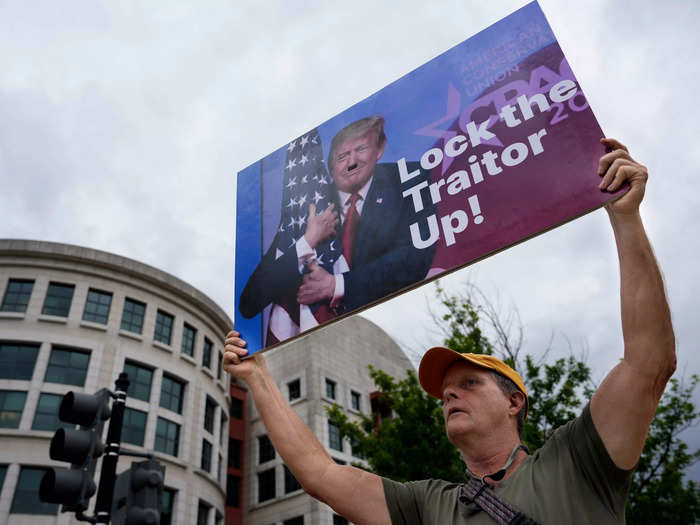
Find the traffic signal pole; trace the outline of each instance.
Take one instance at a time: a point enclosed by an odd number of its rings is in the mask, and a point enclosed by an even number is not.
[[[95,515],[96,523],[109,523],[110,521],[117,465],[119,457],[123,419],[128,388],[130,383],[127,374],[122,372],[115,383],[116,387],[113,397],[112,412],[108,429],[95,508]]]

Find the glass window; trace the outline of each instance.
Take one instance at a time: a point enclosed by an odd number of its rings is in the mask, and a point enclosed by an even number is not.
[[[212,450],[212,445],[207,440],[203,440],[202,442],[201,461],[200,465],[201,469],[207,472],[211,472]]]
[[[232,468],[239,469],[241,468],[241,447],[242,443],[240,440],[233,438],[229,438],[228,457],[228,466]]]
[[[283,521],[283,525],[304,525],[304,517],[303,515],[301,516],[297,516]]]
[[[287,384],[288,394],[289,401],[292,401],[301,397],[300,383],[300,379],[295,379]]]
[[[226,506],[237,508],[241,507],[240,506],[240,477],[233,475],[227,475],[226,502]]]
[[[262,502],[276,498],[276,489],[275,468],[270,469],[257,474],[258,480],[258,502]]]
[[[211,505],[199,499],[197,518],[197,525],[208,525],[209,514],[211,509]]]
[[[175,496],[177,491],[173,489],[165,487],[162,493],[161,508],[160,525],[171,525],[172,521],[172,516],[174,505]]]
[[[107,324],[112,300],[112,293],[97,290],[93,289],[89,289],[83,315],[83,320],[101,324]]]
[[[6,475],[7,469],[7,465],[0,465],[0,491],[1,493],[4,484],[4,480]]]
[[[178,424],[158,416],[155,440],[155,449],[161,452],[177,457],[179,446],[179,437],[180,427]]]
[[[206,431],[213,434],[214,430],[214,425],[216,406],[216,402],[207,396],[205,403],[204,422],[204,427]]]
[[[37,430],[55,431],[59,428],[72,428],[75,426],[64,422],[58,418],[59,407],[64,396],[57,394],[41,393],[35,413],[32,429]]]
[[[209,339],[205,337],[204,340],[203,350],[202,365],[207,368],[211,368],[211,363],[213,344]]]
[[[154,336],[154,340],[158,341],[167,345],[170,345],[174,317],[168,313],[158,310],[157,312]]]
[[[39,500],[39,486],[42,478],[47,469],[34,467],[22,467],[20,473],[10,511],[11,514],[27,514],[56,515],[58,512],[58,504],[45,503]]]
[[[191,357],[195,356],[194,355],[195,342],[196,334],[196,329],[184,322],[183,330],[181,348],[181,352]]]
[[[14,279],[9,279],[0,310],[7,312],[18,312],[22,313],[26,311],[33,287],[34,283],[34,280]]]
[[[333,525],[347,525],[349,524],[348,520],[341,516],[337,514],[333,514]]]
[[[31,380],[34,370],[39,350],[39,345],[35,344],[17,343],[0,343],[0,379]]]
[[[239,419],[239,420],[243,418],[243,400],[233,397],[231,398],[230,415],[232,419]]]
[[[223,446],[225,437],[227,432],[226,432],[228,421],[228,419],[225,414],[224,410],[221,411],[220,424],[220,445]]]
[[[26,398],[26,392],[14,391],[0,390],[0,428],[19,428],[21,418]]]
[[[364,454],[360,451],[359,446],[359,442],[357,438],[352,438],[351,441],[351,452],[353,456],[360,459],[364,459],[365,458]]]
[[[77,386],[84,386],[85,379],[91,353],[87,352],[58,347],[53,346],[44,381],[49,382],[67,384]]]
[[[126,298],[124,304],[120,329],[138,334],[142,333],[143,324],[145,313],[146,305],[143,303],[132,299]]]
[[[42,311],[42,314],[64,317],[68,317],[75,287],[73,284],[63,284],[50,282]]]
[[[259,463],[261,464],[276,458],[276,452],[268,436],[266,435],[262,435],[258,437]]]
[[[217,372],[217,379],[221,381],[222,375],[222,368],[223,354],[220,350],[218,353]]]
[[[354,391],[351,391],[351,407],[353,410],[360,411],[361,409],[361,397],[359,393]]]
[[[147,418],[146,412],[126,407],[124,411],[122,431],[122,435],[121,438],[123,442],[127,442],[139,446],[143,446],[145,437]]]
[[[150,396],[153,373],[153,369],[142,366],[134,362],[126,361],[124,365],[124,372],[128,374],[130,384],[128,390],[128,396],[131,397],[148,402],[150,401]]]
[[[285,494],[299,490],[302,488],[300,484],[286,465],[284,465],[284,474]]]
[[[326,392],[326,396],[327,398],[335,400],[336,398],[336,382],[329,379],[325,379]]]
[[[340,435],[339,427],[335,425],[329,421],[328,423],[329,443],[329,447],[335,450],[342,452],[343,450],[343,444]]]
[[[182,408],[184,389],[185,383],[168,375],[163,375],[160,400],[160,406],[178,413],[182,413]]]

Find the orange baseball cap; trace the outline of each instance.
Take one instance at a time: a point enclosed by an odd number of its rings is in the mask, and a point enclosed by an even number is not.
[[[421,386],[430,395],[438,399],[442,399],[442,384],[445,374],[450,366],[460,359],[479,367],[491,370],[511,380],[525,396],[528,404],[527,391],[521,376],[512,368],[498,358],[491,355],[468,353],[460,353],[444,347],[433,347],[426,352],[420,362],[418,375]]]

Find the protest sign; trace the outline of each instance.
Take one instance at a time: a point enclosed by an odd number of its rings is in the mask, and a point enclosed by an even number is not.
[[[599,191],[598,160],[605,150],[598,140],[604,135],[538,4],[534,1],[303,135],[238,173],[235,292],[235,326],[248,341],[251,352],[259,351],[515,244],[597,208],[615,196]]]

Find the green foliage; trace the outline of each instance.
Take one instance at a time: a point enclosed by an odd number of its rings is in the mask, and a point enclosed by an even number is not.
[[[363,416],[360,422],[353,422],[335,405],[328,409],[330,421],[339,427],[342,435],[348,436],[353,444],[353,456],[358,453],[365,458],[371,471],[398,481],[435,478],[457,481],[464,480],[464,465],[456,448],[449,443],[445,434],[441,406],[438,400],[427,395],[422,389],[414,372],[409,371],[405,379],[397,381],[384,372],[370,367],[370,374],[380,393],[378,403],[391,408],[392,418],[384,419],[379,426],[373,417]]]
[[[692,394],[698,382],[698,376],[693,375],[689,386],[684,386],[677,380],[672,378],[669,386],[660,403],[650,429],[643,452],[632,481],[626,516],[629,523],[642,524],[687,524],[700,522],[700,490],[693,481],[683,482],[683,471],[697,461],[700,457],[700,451],[689,452],[687,444],[678,437],[681,432],[695,425],[700,414],[692,401]]]

